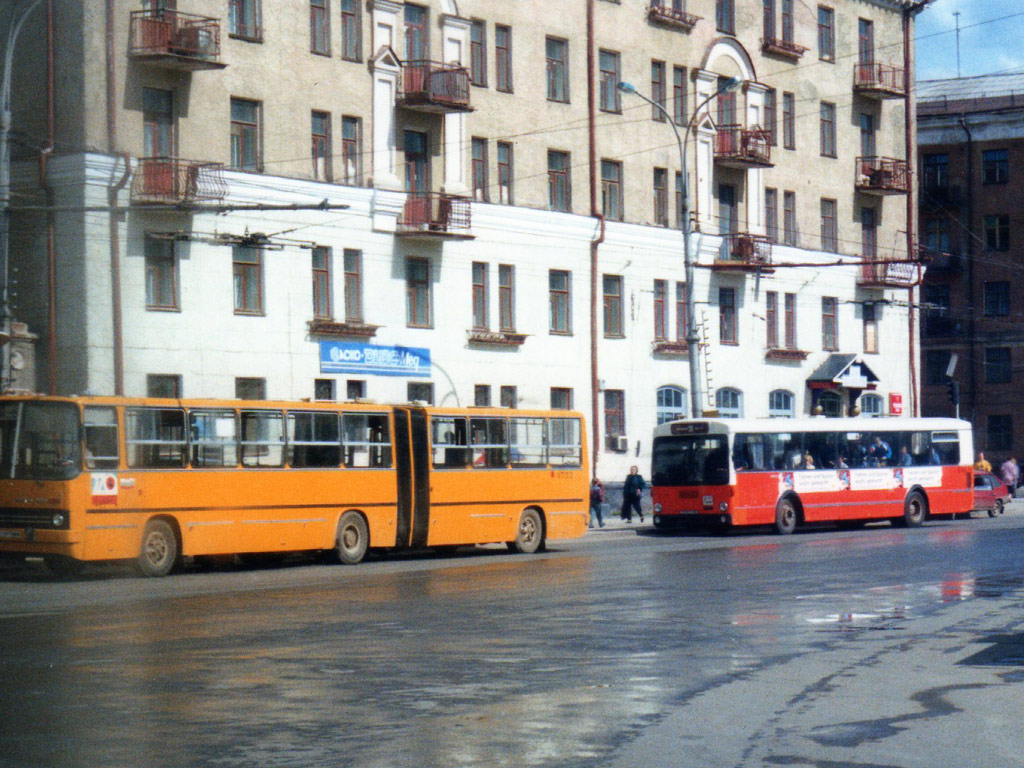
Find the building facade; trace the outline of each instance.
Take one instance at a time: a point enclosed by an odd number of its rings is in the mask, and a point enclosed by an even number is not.
[[[690,413],[690,364],[697,365],[701,410],[740,416],[913,414],[917,409],[916,260],[909,91],[914,3],[897,0],[840,0],[814,5],[781,0],[583,0],[561,3],[434,0],[417,4],[383,0],[153,0],[145,2],[52,0],[53,86],[48,90],[46,46],[23,44],[15,56],[14,124],[22,139],[15,148],[11,248],[14,317],[36,335],[39,390],[184,396],[346,399],[577,408],[590,416],[598,472],[610,478],[647,461],[655,423]],[[687,160],[693,279],[686,285],[682,239],[684,150]],[[688,359],[686,304],[692,301],[701,359]],[[46,40],[46,18],[40,9],[29,20],[22,39]],[[624,80],[662,108],[616,88]]]
[[[1016,73],[918,83],[918,126],[921,191],[920,221],[923,246],[931,254],[921,295],[925,304],[922,345],[923,367],[922,407],[925,415],[952,415],[956,410],[975,425],[975,445],[994,459],[1024,455],[1024,423],[1018,413],[1024,356],[1024,334],[1021,330],[1024,248],[1024,76]],[[953,387],[958,390],[958,406],[952,402]]]

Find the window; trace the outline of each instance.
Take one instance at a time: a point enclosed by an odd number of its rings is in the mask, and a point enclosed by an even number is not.
[[[261,106],[259,102],[232,98],[230,102],[231,122],[231,167],[236,170],[255,171],[261,170],[262,164],[261,152],[260,119]]]
[[[959,325],[955,323],[951,313],[951,293],[949,284],[942,284],[928,283],[924,285],[923,296],[925,305],[921,316],[924,323],[924,335],[932,337],[952,335],[959,332]]]
[[[834,297],[822,297],[822,348],[827,351],[833,351],[838,349],[838,332],[837,299]]]
[[[784,191],[783,200],[783,223],[784,245],[796,247],[798,244],[798,233],[796,213],[795,192],[789,191]]]
[[[675,172],[675,224],[676,228],[682,229],[683,225],[683,175],[679,172]]]
[[[779,243],[779,211],[778,190],[774,188],[765,188],[765,210],[766,232],[769,239],[774,243]]]
[[[312,111],[312,171],[314,179],[330,181],[331,177],[330,116],[327,112]]]
[[[159,398],[180,399],[183,393],[182,384],[182,378],[180,375],[158,374],[148,374],[146,377],[146,397]]]
[[[262,378],[239,377],[235,379],[235,398],[243,400],[266,400],[266,381]]]
[[[550,334],[571,334],[570,295],[571,273],[563,270],[549,270]]]
[[[145,274],[146,284],[146,309],[151,310],[174,310],[179,308],[178,299],[177,258],[176,260],[174,240],[169,240],[146,237],[144,243]]]
[[[619,438],[626,436],[625,423],[624,392],[620,390],[604,390],[605,426],[606,445],[609,451],[626,451],[625,440],[620,441]]]
[[[719,196],[719,234],[734,234],[738,232],[738,216],[737,191],[735,186],[726,184],[718,184]]]
[[[294,468],[314,468],[337,467],[342,464],[342,456],[340,426],[338,414],[330,412],[293,412],[288,413],[287,422],[288,463]]]
[[[688,322],[687,317],[686,283],[682,282],[676,282],[676,340],[683,340],[687,339]]]
[[[570,154],[566,152],[548,150],[549,207],[554,211],[571,212],[571,197]]]
[[[618,275],[607,275],[603,275],[603,301],[604,337],[609,338],[619,338],[623,336],[623,284],[622,277]]]
[[[1008,152],[1005,148],[995,150],[986,150],[982,152],[982,184],[1006,184],[1008,181]]]
[[[498,141],[497,146],[498,196],[498,203],[509,205],[514,203],[513,189],[514,173],[513,160],[514,162],[513,145],[509,142]]]
[[[346,380],[346,398],[349,400],[354,400],[365,399],[367,395],[366,382],[365,380]]]
[[[361,183],[361,121],[359,117],[342,116],[342,145],[341,158],[343,173],[342,183],[350,185],[357,185]]]
[[[986,215],[984,218],[984,227],[985,247],[991,250],[1005,251],[1010,249],[1010,228],[1008,215]]]
[[[619,53],[605,50],[599,50],[599,108],[604,111],[617,113],[621,111],[621,101],[617,86],[621,78],[620,73],[620,58]]]
[[[487,407],[491,406],[491,389],[490,385],[484,385],[478,384],[474,386],[474,406]]]
[[[775,0],[763,0],[763,36],[765,40],[774,40],[776,36],[775,11]]]
[[[119,465],[119,443],[117,413],[114,407],[85,406],[82,431],[86,449],[85,453],[86,467],[90,469],[117,469]]]
[[[546,70],[547,100],[565,103],[569,103],[568,76],[568,41],[549,37],[546,40]]]
[[[876,154],[876,134],[873,114],[861,113],[859,119],[861,144],[860,149],[860,153],[862,157],[874,157]]]
[[[176,154],[175,147],[173,108],[173,91],[150,88],[143,88],[143,127],[144,157],[172,157]]]
[[[820,204],[821,218],[821,247],[823,251],[832,252],[838,252],[837,206],[837,201],[828,199],[822,199]]]
[[[665,62],[652,60],[651,65],[651,99],[663,109],[659,109],[652,105],[652,120],[659,122],[664,122],[666,111],[666,67]]]
[[[321,401],[332,402],[336,400],[336,382],[332,379],[319,379],[314,379],[314,401]]]
[[[862,18],[858,20],[858,63],[863,66],[871,65],[874,61],[874,37],[873,22]]]
[[[550,391],[550,406],[552,410],[572,410],[573,406],[573,390],[569,388],[552,387]]]
[[[836,157],[836,108],[834,104],[826,102],[821,102],[820,109],[820,152],[822,156],[832,157]]]
[[[769,417],[778,418],[790,418],[795,416],[794,405],[795,398],[793,394],[786,390],[774,390],[769,393]]]
[[[313,313],[315,318],[332,318],[331,288],[331,253],[330,248],[319,246],[312,249],[312,271]]]
[[[510,27],[496,24],[495,32],[496,90],[508,93],[513,92],[512,62],[512,32]]]
[[[193,467],[234,467],[238,465],[237,442],[237,424],[234,411],[225,409],[191,409],[188,416],[190,455],[190,462]]]
[[[937,218],[929,218],[924,221],[924,243],[927,249],[941,253],[949,253],[952,249],[950,227],[950,220],[945,216]]]
[[[427,8],[406,3],[404,7],[405,41],[406,45],[405,57],[406,61],[425,61],[429,59],[428,14]]]
[[[602,212],[606,219],[616,221],[623,221],[622,172],[622,163],[617,161],[601,160]]]
[[[260,27],[260,0],[228,0],[228,30],[230,35],[236,37],[259,42],[262,34]]]
[[[1007,451],[1013,449],[1013,418],[1011,414],[990,414],[987,418],[987,450],[1003,450]]]
[[[867,259],[873,259],[877,258],[877,231],[875,213],[874,208],[861,208],[861,215],[862,237],[862,255]]]
[[[778,146],[777,105],[777,91],[774,89],[768,89],[765,93],[764,100],[764,127],[768,133],[770,146]]]
[[[668,204],[667,191],[668,173],[667,169],[661,168],[654,168],[653,184],[654,196],[653,202],[654,210],[654,222],[656,226],[668,227]]]
[[[664,280],[655,279],[653,291],[654,335],[655,341],[662,341],[667,339],[668,316],[667,295],[667,282]]]
[[[949,380],[946,374],[950,360],[951,354],[949,350],[933,350],[925,350],[925,383],[932,385],[942,384]]]
[[[1000,384],[1012,382],[1011,353],[1010,347],[987,347],[985,351],[984,367],[985,371],[985,382],[989,384]]]
[[[233,261],[234,307],[235,314],[263,314],[263,286],[262,251],[258,248],[237,245],[232,247]]]
[[[515,408],[518,406],[517,387],[513,385],[511,386],[500,386],[500,406],[506,408]]]
[[[823,6],[818,6],[818,42],[819,58],[828,61],[835,61],[835,42],[834,13],[833,9]]]
[[[141,467],[167,468],[172,467],[184,467],[187,459],[187,449],[184,411],[170,408],[125,408],[125,421],[127,462],[130,468]]]
[[[656,421],[657,425],[676,420],[687,418],[687,399],[686,390],[675,386],[664,386],[657,389],[657,400]]]
[[[795,95],[784,91],[782,103],[782,116],[783,144],[785,149],[796,149],[795,134]]]
[[[330,34],[328,8],[328,0],[310,0],[310,14],[311,52],[330,56]]]
[[[473,199],[485,202],[489,201],[488,162],[488,139],[475,137],[471,141],[471,150],[472,156],[471,161],[472,189]]]
[[[487,74],[486,67],[487,63],[486,40],[486,22],[479,20],[472,20],[470,28],[470,70],[469,75],[471,84],[478,86],[487,86]]]
[[[488,285],[488,264],[480,262],[472,262],[472,307],[473,329],[478,330],[487,330],[489,326]]]
[[[430,160],[427,134],[419,131],[405,130],[403,135],[404,141],[405,176],[405,191],[424,196],[430,188]]]
[[[673,121],[678,125],[685,125],[689,122],[686,110],[686,95],[687,91],[686,74],[686,68],[674,65],[673,70],[673,100],[672,105]]]
[[[794,40],[794,0],[782,0],[781,7],[782,35],[783,41],[792,43]]]
[[[734,34],[735,30],[734,5],[734,0],[716,0],[716,27],[718,31],[728,34]]]
[[[433,404],[434,400],[434,386],[432,382],[409,382],[407,385],[407,399],[411,402],[424,402],[428,404]]]
[[[363,312],[362,289],[362,251],[355,249],[344,249],[344,271],[345,321],[351,323],[362,323],[364,319]]]
[[[825,391],[819,397],[818,404],[822,409],[823,415],[830,418],[835,418],[843,415],[843,401],[841,397],[838,393],[831,391]]]
[[[947,189],[949,185],[949,155],[944,153],[923,154],[922,161],[922,183],[927,190]]]
[[[742,418],[742,393],[738,390],[731,388],[721,388],[716,391],[716,407],[719,412],[719,416],[723,418]]]
[[[1004,317],[1010,315],[1010,283],[1007,281],[984,282],[984,311],[985,315],[995,317],[999,316]]]
[[[865,353],[878,353],[878,329],[876,317],[876,306],[872,303],[865,303],[862,307],[863,329],[863,344]]]
[[[796,300],[796,294],[787,292],[784,296],[784,321],[785,345],[787,349],[797,349],[797,343],[796,339],[797,333]]]
[[[768,291],[766,294],[766,344],[769,349],[776,349],[779,347],[778,326],[778,294],[774,291]]]
[[[358,0],[341,0],[341,58],[348,61],[361,61],[360,42],[359,7]]]
[[[737,344],[736,302],[735,288],[719,287],[720,341],[724,344]]]
[[[504,332],[514,332],[516,327],[515,316],[515,265],[499,265],[498,271],[499,275],[498,297],[499,305],[499,329]]]
[[[430,273],[429,260],[422,258],[407,258],[406,264],[407,322],[408,327],[419,327],[426,328],[432,326],[432,311]]]
[[[860,399],[861,416],[872,418],[884,416],[884,401],[881,396],[874,394],[863,394]]]

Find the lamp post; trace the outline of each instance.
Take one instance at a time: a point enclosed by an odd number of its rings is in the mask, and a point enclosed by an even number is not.
[[[662,105],[639,92],[633,85],[627,82],[619,82],[616,87],[622,92],[634,95],[651,105],[665,116],[675,135],[680,157],[682,222],[686,309],[686,337],[690,375],[691,418],[700,418],[703,414],[701,384],[699,372],[699,340],[695,319],[694,292],[694,266],[690,251],[690,236],[691,232],[688,177],[686,160],[689,136],[695,118],[710,101],[722,93],[733,90],[743,82],[738,78],[732,77],[722,83],[717,90],[697,105],[687,122],[685,134],[681,138],[675,121]]]

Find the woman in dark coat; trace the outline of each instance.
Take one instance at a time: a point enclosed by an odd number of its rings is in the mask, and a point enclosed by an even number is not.
[[[632,513],[634,509],[639,516],[640,522],[644,523],[644,518],[641,504],[642,494],[646,486],[643,478],[638,473],[638,467],[634,465],[630,469],[623,486],[623,496],[621,510],[621,518],[628,522],[632,522]]]

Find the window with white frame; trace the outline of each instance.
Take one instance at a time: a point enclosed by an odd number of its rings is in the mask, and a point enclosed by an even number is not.
[[[661,387],[657,390],[657,400],[656,421],[658,425],[687,417],[687,409],[686,390],[677,386],[669,385]]]
[[[790,418],[794,416],[794,403],[795,399],[793,393],[782,389],[769,392],[769,416],[775,418]]]
[[[721,418],[740,418],[743,416],[742,407],[742,392],[733,388],[721,388],[716,391],[716,407]]]
[[[861,415],[865,417],[880,417],[884,415],[884,401],[882,397],[876,394],[863,394],[860,399]]]

